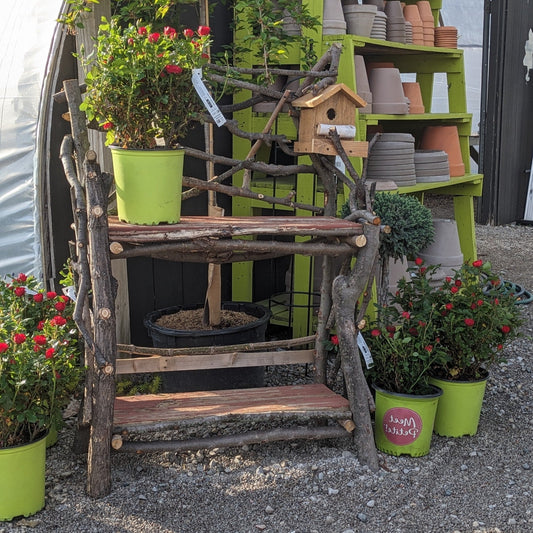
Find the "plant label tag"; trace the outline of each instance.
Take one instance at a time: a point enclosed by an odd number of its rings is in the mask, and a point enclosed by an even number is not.
[[[367,368],[371,368],[373,365],[373,359],[369,348],[364,338],[360,331],[357,336],[357,343],[360,350],[363,356]]]
[[[341,171],[343,173],[345,173],[346,168],[345,165],[340,156],[336,155],[335,158],[335,167]]]
[[[195,68],[192,73],[192,82],[195,89],[207,110],[217,125],[218,126],[222,126],[226,121],[226,119],[220,110],[209,92],[202,79],[202,68]]]
[[[76,291],[74,286],[70,285],[71,286],[64,287],[62,290],[63,294],[70,298],[72,301],[76,302],[77,298],[77,296]]]

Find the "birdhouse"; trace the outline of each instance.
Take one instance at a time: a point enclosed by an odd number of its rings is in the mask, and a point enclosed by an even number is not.
[[[293,101],[292,105],[300,109],[300,116],[298,132],[298,139],[293,146],[296,153],[317,153],[327,155],[338,155],[329,136],[330,129],[334,127],[341,138],[341,143],[347,155],[358,157],[366,157],[368,153],[368,142],[355,142],[356,128],[355,112],[357,108],[366,106],[366,102],[347,86],[342,83],[329,86],[320,93],[316,95],[309,93]]]

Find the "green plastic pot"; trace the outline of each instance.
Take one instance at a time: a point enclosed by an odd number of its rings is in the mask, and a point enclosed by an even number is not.
[[[437,407],[442,391],[436,387],[431,387],[435,391],[425,395],[417,395],[403,394],[387,391],[374,385],[376,396],[375,401],[376,405],[375,418],[375,440],[377,448],[381,451],[396,456],[405,454],[415,457],[427,455],[430,449],[434,421]]]
[[[475,435],[477,432],[484,395],[486,386],[487,378],[476,381],[457,381],[440,379],[431,377],[430,382],[443,390],[443,394],[439,401],[434,428],[435,433],[442,436],[453,437],[458,437],[468,435]]]
[[[0,521],[7,521],[19,516],[29,516],[41,510],[45,504],[45,470],[46,436],[36,441],[25,445],[0,449]]]
[[[117,202],[118,219],[131,224],[154,225],[164,223],[171,224],[179,222],[181,211],[181,202],[184,150],[180,149],[166,150],[129,150],[111,146]]]

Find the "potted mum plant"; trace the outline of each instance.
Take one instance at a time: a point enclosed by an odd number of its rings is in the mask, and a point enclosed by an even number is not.
[[[56,429],[61,421],[61,411],[68,403],[79,381],[81,370],[79,366],[77,343],[77,330],[71,317],[73,304],[68,297],[44,291],[33,277],[21,274],[10,280],[0,280],[0,494],[0,520],[9,520],[16,516],[33,514],[44,506],[45,472],[45,449],[49,432]]]
[[[446,361],[447,355],[439,339],[435,321],[436,308],[430,300],[429,270],[420,271],[417,282],[427,296],[425,304],[416,309],[402,309],[398,304],[410,289],[410,285],[404,280],[400,280],[397,293],[391,298],[391,304],[380,308],[378,312],[378,321],[370,330],[367,340],[372,355],[373,365],[366,371],[376,393],[375,438],[378,449],[393,455],[407,454],[413,456],[421,456],[429,453],[434,420],[439,399],[442,391],[430,384],[430,371],[437,364],[442,364]]]
[[[183,170],[184,151],[179,149],[179,143],[195,119],[198,119],[203,106],[192,84],[192,71],[207,63],[210,40],[210,27],[200,26],[195,30],[187,28],[180,32],[168,25],[157,31],[151,24],[122,27],[117,17],[110,21],[104,20],[99,28],[94,52],[86,60],[88,71],[86,78],[87,92],[81,107],[86,113],[89,120],[94,121],[106,132],[106,144],[111,146],[117,197],[118,216],[123,221],[139,224],[175,223],[179,221],[181,209],[181,178]]]
[[[521,322],[520,312],[513,295],[503,293],[497,289],[501,281],[491,270],[490,264],[477,260],[470,263],[464,263],[452,276],[446,277],[441,284],[428,291],[426,286],[421,286],[420,277],[415,275],[395,301],[401,309],[422,312],[430,303],[439,340],[446,353],[446,359],[434,363],[431,370],[431,382],[445,391],[439,402],[434,429],[438,434],[449,436],[474,435],[477,431],[489,368],[504,359],[503,346],[518,335]],[[417,259],[415,268],[418,272],[425,270],[432,272],[435,267],[426,267],[421,259]]]

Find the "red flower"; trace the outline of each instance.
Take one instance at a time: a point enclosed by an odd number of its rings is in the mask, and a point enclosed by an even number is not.
[[[420,272],[423,276],[427,270],[427,268],[425,267],[421,267],[420,270]]]
[[[453,294],[457,293],[459,289],[458,288],[457,286],[452,286],[450,290]]]
[[[484,301],[480,299],[477,301],[477,305],[481,307],[483,305]]]
[[[188,28],[183,30],[183,33],[186,38],[192,38],[194,35],[194,31],[191,29]]]
[[[24,287],[16,287],[14,291],[14,292],[16,296],[21,297],[25,294],[26,290]]]
[[[465,318],[464,321],[465,325],[470,327],[474,326],[475,323],[474,319],[470,318]]]
[[[453,304],[452,303],[449,303],[445,304],[446,311],[447,310],[451,310],[453,308]]]
[[[33,294],[33,298],[34,302],[39,303],[40,303],[43,301],[44,297],[43,293],[38,293],[34,295]]]
[[[205,59],[209,59],[209,54],[206,53],[202,53],[201,56],[201,58]]]
[[[402,318],[406,319],[410,319],[410,313],[407,311],[403,311],[401,315],[402,317]]]
[[[503,345],[502,344],[498,344],[497,346],[497,350],[501,350],[503,349]]]
[[[423,263],[423,259],[419,257],[418,256],[415,260],[415,264],[418,266],[421,266]]]
[[[53,348],[48,348],[45,353],[45,357],[46,359],[50,359],[53,358],[55,351],[55,349]]]
[[[60,297],[62,301],[65,301],[63,302],[67,303],[71,300],[70,299],[69,297],[65,295],[61,295]]]
[[[40,320],[37,326],[37,328],[40,332],[44,327],[44,321],[41,320],[41,322]]]
[[[494,305],[498,305],[499,304],[499,300],[500,299],[496,298],[494,300]]]
[[[378,329],[372,329],[371,331],[371,335],[374,337],[379,337],[381,335],[381,331]]]
[[[55,372],[55,376],[56,380],[59,380],[61,377],[60,373],[56,371]]]
[[[503,325],[501,328],[502,333],[507,334],[511,331],[511,330],[510,326],[506,325]]]
[[[160,33],[156,32],[152,33],[148,36],[148,41],[151,43],[157,43],[160,37]]]
[[[458,280],[455,280],[455,286],[457,287],[461,287],[462,285],[462,281],[460,279],[456,279]]]
[[[24,273],[20,273],[18,277],[17,276],[17,281],[23,283],[27,281],[27,277]]]
[[[16,344],[23,344],[26,340],[26,335],[22,333],[19,333],[15,334],[13,339]]]
[[[176,30],[173,28],[169,26],[165,26],[167,27],[164,27],[164,35],[172,39],[176,38],[177,34]]]
[[[57,295],[57,293],[53,291],[50,291],[46,293],[47,298],[50,299],[54,299]]]
[[[128,43],[128,45],[133,46],[134,42],[134,39],[130,37],[127,41]]]
[[[418,330],[414,327],[413,327],[408,330],[408,331],[411,335],[416,336],[418,336]]]
[[[106,122],[102,125],[102,127],[105,131],[106,129],[106,131],[114,128],[114,124],[110,121]]]
[[[339,344],[339,340],[337,335],[333,335],[330,340],[332,344],[337,345]]]
[[[5,352],[9,349],[9,345],[8,344],[4,342],[0,342],[0,353],[4,353]]]
[[[447,276],[445,279],[445,280],[447,283],[451,283],[452,279],[451,277]]]
[[[473,310],[475,310],[477,306],[475,302],[471,304],[470,308]]]
[[[39,345],[43,345],[46,344],[47,341],[46,336],[42,335],[35,335],[33,339],[35,343]]]
[[[138,29],[138,34],[141,35],[146,35],[147,33],[147,28],[143,26]]]
[[[58,326],[62,326],[66,324],[66,319],[63,317],[59,315],[57,315],[51,319],[50,323],[53,325]]]
[[[209,35],[211,30],[210,27],[206,26],[199,26],[198,29],[198,33],[200,36],[204,36]]]
[[[433,346],[431,345],[427,345],[424,349],[429,352],[432,352],[433,348]]]
[[[182,67],[175,65],[167,64],[165,67],[166,72],[170,74],[181,74],[183,71]]]
[[[389,333],[395,333],[396,329],[393,325],[388,325],[387,324],[386,329]]]
[[[418,323],[418,324],[420,327],[424,327],[426,326],[426,322],[424,322],[420,320]]]
[[[483,261],[481,260],[475,260],[477,261],[473,261],[472,266],[476,267],[477,268],[481,267],[483,265]]]
[[[54,306],[57,311],[61,312],[65,310],[66,306],[65,302],[61,301],[60,302],[56,302]]]

